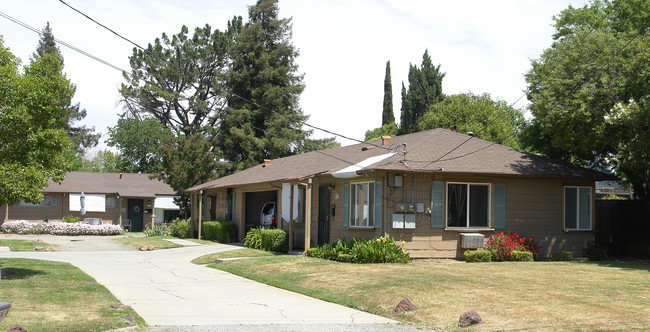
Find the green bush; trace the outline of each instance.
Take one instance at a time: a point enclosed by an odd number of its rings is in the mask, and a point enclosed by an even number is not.
[[[524,251],[513,251],[511,254],[511,260],[514,261],[530,262],[534,261],[532,252]]]
[[[306,256],[309,257],[319,257],[317,256],[318,252],[318,248],[308,248],[305,253]]]
[[[162,236],[167,236],[169,235],[169,231],[167,227],[163,225],[153,225],[155,226],[151,229],[147,229],[143,231],[146,237]]]
[[[175,237],[183,239],[184,238],[189,238],[190,236],[190,226],[189,222],[180,219],[176,219],[171,222],[171,223],[169,227],[169,235]]]
[[[288,252],[289,244],[287,231],[280,229],[252,228],[246,235],[244,241],[245,246],[249,248],[257,249],[276,252]]]
[[[235,222],[225,221],[209,221],[207,222],[203,222],[204,238],[207,240],[215,241],[221,243],[229,243],[237,241],[237,228]]]
[[[62,222],[68,223],[72,223],[79,222],[81,218],[79,217],[77,217],[70,215],[63,217]]]
[[[407,263],[410,259],[410,255],[398,244],[388,237],[380,237],[372,240],[358,239],[354,239],[348,242],[344,239],[339,239],[337,243],[333,244],[326,244],[316,248],[313,252],[309,252],[309,256],[344,262],[367,263]]]
[[[556,251],[558,252],[553,252],[551,256],[553,261],[572,261],[573,259],[573,255],[571,251]]]
[[[598,244],[594,242],[589,242],[587,248],[584,249],[584,256],[588,258],[591,261],[600,261],[604,260],[608,258],[607,251],[602,247]]]
[[[469,263],[476,262],[491,262],[492,258],[492,255],[490,251],[484,250],[478,250],[472,251],[468,250],[464,252],[464,257],[465,261]]]

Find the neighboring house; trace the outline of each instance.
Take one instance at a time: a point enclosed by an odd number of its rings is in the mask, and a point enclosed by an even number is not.
[[[294,229],[293,245],[304,248],[336,241],[341,238],[370,238],[387,235],[398,241],[406,241],[405,248],[414,257],[460,258],[473,241],[462,241],[503,231],[528,236],[533,235],[547,258],[553,251],[568,250],[581,257],[582,250],[594,237],[594,184],[596,180],[612,180],[613,176],[563,163],[448,130],[436,129],[333,149],[311,152],[273,160],[228,176],[190,188],[193,205],[193,228],[197,227],[199,218],[234,220],[238,225],[240,239],[247,229],[259,224],[260,209],[265,202],[276,202],[278,227]],[[292,214],[296,220],[292,228],[286,225]],[[294,199],[293,210],[289,198],[292,191]]]
[[[30,221],[40,221],[44,220],[55,221],[62,220],[64,216],[75,216],[80,217],[80,197],[83,191],[85,198],[85,218],[101,218],[103,223],[122,225],[125,219],[131,220],[131,231],[141,231],[146,228],[151,228],[154,223],[161,223],[178,215],[179,208],[173,202],[174,190],[166,184],[156,179],[149,179],[150,174],[112,173],[77,172],[68,172],[65,178],[60,184],[50,181],[48,187],[42,190],[45,199],[39,204],[30,204],[21,202],[9,208],[9,220],[23,219]]]
[[[602,199],[610,195],[616,196],[623,199],[629,200],[634,198],[634,193],[632,188],[624,186],[619,182],[615,181],[597,181],[595,189],[596,199]]]

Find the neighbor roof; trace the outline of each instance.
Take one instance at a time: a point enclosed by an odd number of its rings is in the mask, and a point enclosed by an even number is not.
[[[122,197],[154,197],[157,195],[175,195],[174,191],[170,186],[159,180],[155,179],[149,179],[150,174],[118,173],[78,172],[68,172],[64,180],[59,184],[51,181],[46,189],[41,191],[45,193],[79,193],[83,192],[89,194],[116,194]]]
[[[338,148],[311,152],[272,160],[268,166],[261,164],[231,175],[190,188],[186,191],[224,188],[252,184],[293,181],[319,175],[332,175],[352,165],[362,165],[355,170],[357,174],[379,171],[468,174],[513,177],[566,178],[585,178],[591,180],[614,179],[614,176],[528,153],[459,133],[443,129],[435,129],[394,137],[385,145],[379,140]],[[373,157],[380,159],[369,165],[363,163]]]

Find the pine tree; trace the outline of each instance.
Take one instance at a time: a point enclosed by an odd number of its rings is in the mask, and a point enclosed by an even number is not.
[[[393,111],[392,91],[392,87],[390,67],[390,61],[387,61],[386,66],[386,70],[384,82],[384,96],[383,105],[382,122],[382,126],[389,124],[395,124],[395,119]]]
[[[440,65],[436,66],[433,65],[427,49],[425,51],[420,69],[415,65],[410,65],[408,77],[409,85],[408,90],[402,89],[402,111],[400,125],[400,133],[404,134],[418,131],[418,122],[431,106],[443,100],[444,96],[442,92],[442,83],[445,73],[440,71]]]
[[[233,171],[246,168],[261,163],[263,159],[283,157],[300,151],[300,146],[304,145],[311,132],[302,130],[302,123],[309,117],[304,115],[298,103],[298,98],[304,89],[303,75],[298,73],[298,66],[295,61],[299,53],[291,42],[292,29],[291,20],[277,17],[279,10],[277,0],[259,0],[255,5],[249,7],[249,20],[237,36],[230,52],[232,61],[227,81],[227,85],[231,93],[227,101],[228,108],[220,127],[219,145],[226,158],[233,166]]]
[[[80,103],[72,104],[72,97],[66,97],[60,100],[59,105],[68,111],[65,119],[65,123],[63,127],[67,133],[77,154],[81,155],[85,149],[95,147],[99,141],[100,134],[94,134],[94,127],[89,128],[85,126],[76,126],[75,124],[85,118],[87,114],[86,109],[80,109]],[[37,59],[41,59],[47,54],[56,54],[59,58],[61,62],[61,75],[66,76],[63,72],[63,66],[64,60],[59,48],[56,44],[49,22],[43,30],[36,50],[32,55],[32,63]],[[74,96],[76,92],[76,85],[70,82],[70,88]]]

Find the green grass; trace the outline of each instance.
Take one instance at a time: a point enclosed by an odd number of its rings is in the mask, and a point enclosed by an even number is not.
[[[9,247],[11,251],[35,251],[36,246],[37,247],[50,248],[50,251],[58,251],[59,249],[57,246],[47,243],[37,241],[25,240],[12,240],[2,239],[0,242],[0,246],[4,246]]]
[[[11,308],[5,320],[0,323],[0,331],[6,331],[16,323],[31,332],[44,331],[104,331],[133,326],[122,318],[129,314],[137,316],[136,312],[131,309],[117,310],[108,309],[110,305],[117,305],[121,304],[107,289],[77,268],[67,263],[26,259],[16,259],[2,258],[0,262],[2,269],[2,287],[0,293],[0,301],[11,302]],[[139,317],[135,324],[144,326],[145,322]]]
[[[650,325],[650,264],[617,263],[525,262],[484,263],[418,262],[407,264],[348,264],[307,257],[282,255],[227,261],[209,266],[272,285],[402,321],[415,323],[443,330],[458,330],[458,318],[463,312],[474,309],[478,311],[484,322],[471,330],[528,330],[545,331],[568,330],[592,331],[603,330],[647,330]],[[395,314],[390,311],[406,296],[420,310]]]
[[[247,249],[240,249],[222,252],[206,255],[192,260],[192,263],[197,264],[207,264],[214,263],[216,259],[234,258],[251,257],[272,256],[276,254],[269,252],[261,250],[253,249]]]
[[[174,237],[169,236],[153,237],[127,237],[129,236],[115,239],[119,243],[139,249],[142,246],[152,246],[156,249],[163,249],[178,248],[182,246],[163,239],[177,239]]]

